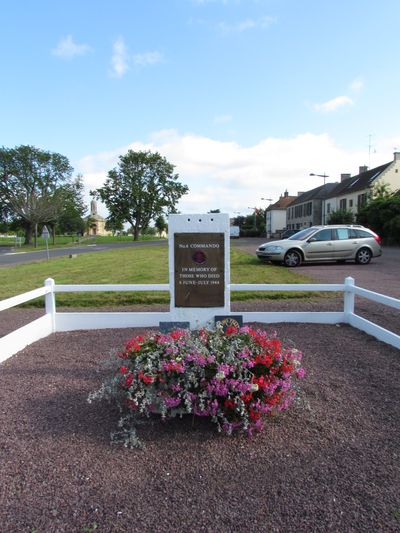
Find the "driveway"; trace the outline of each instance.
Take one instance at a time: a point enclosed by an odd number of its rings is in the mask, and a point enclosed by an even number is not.
[[[350,262],[342,264],[332,263],[325,263],[305,264],[293,270],[297,273],[307,275],[316,281],[324,283],[342,283],[346,277],[350,276],[354,278],[356,285],[363,288],[400,299],[400,247],[384,247],[382,256],[371,260],[370,264],[366,265],[358,265],[354,262]],[[261,244],[265,242],[265,238],[246,238],[231,242],[235,246],[241,249],[255,255],[256,248]]]

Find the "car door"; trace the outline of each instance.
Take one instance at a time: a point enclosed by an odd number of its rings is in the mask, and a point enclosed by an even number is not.
[[[341,260],[348,259],[354,257],[355,253],[356,240],[354,231],[348,228],[336,228],[336,239],[335,243],[336,253],[336,259]]]
[[[332,228],[326,228],[320,230],[312,235],[307,241],[303,249],[305,255],[305,259],[309,261],[316,261],[335,260],[335,253],[334,234]]]

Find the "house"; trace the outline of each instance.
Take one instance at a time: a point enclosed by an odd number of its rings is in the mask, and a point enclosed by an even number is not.
[[[86,233],[89,236],[97,236],[95,235],[103,236],[110,235],[113,233],[106,230],[105,227],[106,220],[102,216],[98,214],[97,209],[97,202],[94,200],[92,200],[90,206],[90,213],[88,217],[86,217],[87,228]]]
[[[279,234],[286,228],[286,211],[288,207],[296,198],[296,196],[289,196],[287,189],[282,196],[281,195],[278,201],[273,204],[270,204],[266,210],[266,235],[268,239]]]
[[[327,183],[306,192],[299,192],[297,197],[292,201],[286,212],[287,229],[297,229],[299,230],[311,226],[324,224],[323,216],[324,210],[324,201],[337,186],[339,184],[338,183]]]
[[[375,184],[387,184],[391,191],[395,192],[400,189],[400,152],[395,152],[393,161],[369,170],[366,166],[359,167],[359,174],[352,177],[347,174],[342,174],[340,183],[327,196],[324,203],[324,219],[328,220],[331,213],[337,210],[346,210],[351,211],[356,215],[361,207],[365,205],[370,195]]]

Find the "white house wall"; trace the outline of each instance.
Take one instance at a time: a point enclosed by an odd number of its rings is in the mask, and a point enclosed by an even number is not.
[[[400,189],[400,154],[396,153],[396,158],[390,166],[383,172],[379,178],[378,183],[385,183],[389,185],[392,192],[396,191]]]
[[[274,233],[278,231],[283,230],[286,226],[286,210],[272,210],[271,213],[271,232]]]
[[[326,199],[324,202],[324,206],[325,220],[327,221],[329,217],[329,214],[336,210],[340,209],[340,201],[346,198],[346,209],[351,210],[354,214],[358,214],[358,196],[362,194],[371,194],[371,188],[364,188],[366,189],[357,190],[350,194],[348,193],[335,197]],[[373,182],[373,184],[379,183],[380,184],[387,184],[393,192],[400,190],[400,154],[396,154],[393,162],[386,170],[382,172],[378,179]],[[349,205],[351,200],[353,201],[353,206]],[[328,204],[330,204],[330,213],[328,211]]]

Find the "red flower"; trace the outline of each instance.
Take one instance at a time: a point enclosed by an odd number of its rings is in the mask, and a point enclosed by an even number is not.
[[[235,402],[233,400],[229,399],[225,399],[224,403],[224,407],[228,409],[235,409]]]
[[[154,382],[154,378],[152,376],[144,374],[141,370],[138,374],[138,378],[146,384],[149,384]]]
[[[238,328],[234,326],[228,326],[225,332],[226,336],[230,336],[238,333]]]
[[[249,418],[254,421],[258,420],[261,416],[261,413],[255,411],[251,409],[249,412]]]
[[[127,374],[125,380],[125,386],[129,388],[132,384],[134,377],[132,372],[131,372]]]
[[[128,367],[126,366],[122,366],[121,368],[120,366],[119,372],[122,374],[126,374],[128,371]]]
[[[139,336],[134,337],[126,342],[125,348],[127,352],[133,351],[134,352],[138,352],[141,348],[141,344],[139,343],[143,343],[144,339],[144,337],[139,335]]]
[[[177,340],[184,336],[186,334],[181,330],[175,330],[170,333],[171,338],[175,340]]]
[[[247,393],[241,396],[241,400],[245,403],[249,403],[251,401],[252,397],[252,393],[250,392]]]

